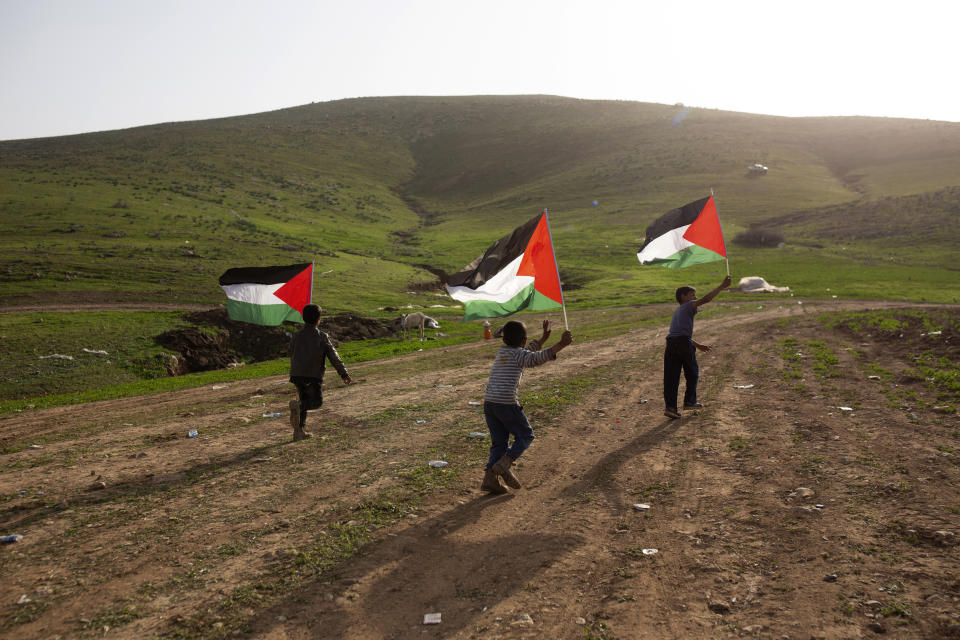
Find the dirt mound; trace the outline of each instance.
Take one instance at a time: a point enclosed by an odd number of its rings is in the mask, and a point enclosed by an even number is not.
[[[223,368],[243,362],[257,362],[288,356],[290,336],[303,325],[291,323],[275,327],[262,326],[231,320],[224,307],[190,313],[185,319],[196,326],[168,331],[155,338],[158,344],[178,353],[166,359],[165,366],[170,375],[181,375],[192,372]],[[329,334],[334,344],[356,340],[395,336],[399,329],[399,318],[390,323],[351,314],[340,314],[320,319],[320,328]]]

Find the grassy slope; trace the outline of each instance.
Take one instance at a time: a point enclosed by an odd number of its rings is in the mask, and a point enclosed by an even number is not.
[[[657,215],[715,190],[735,276],[760,275],[802,297],[886,298],[951,302],[960,297],[955,261],[960,205],[960,124],[869,118],[793,119],[694,109],[677,124],[677,108],[643,103],[588,101],[542,96],[513,97],[385,98],[336,101],[249,116],[48,139],[0,142],[0,288],[4,304],[68,301],[222,302],[216,277],[230,266],[317,261],[315,297],[330,310],[375,313],[380,306],[445,303],[430,292],[407,293],[408,284],[431,279],[422,264],[456,271],[498,238],[545,207],[550,209],[555,247],[571,308],[663,302],[680,283],[709,287],[725,273],[721,262],[678,271],[639,267],[634,256],[647,226]],[[21,330],[30,319],[12,317],[5,323],[3,343],[13,360],[33,363],[39,346]],[[787,238],[784,249],[743,249],[730,240],[752,225],[774,227]],[[100,330],[132,336],[116,351],[137,350],[136,339],[116,316],[102,316]],[[745,167],[758,160],[771,167],[767,177],[749,178]],[[117,382],[137,369],[128,363],[117,369]],[[158,315],[159,324],[174,325],[177,320]]]

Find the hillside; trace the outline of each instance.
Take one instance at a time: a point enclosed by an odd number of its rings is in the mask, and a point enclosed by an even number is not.
[[[864,256],[841,248],[863,218],[850,212],[871,210],[871,261],[878,251],[889,252],[897,269],[882,273],[890,297],[948,301],[960,294],[950,250],[960,239],[955,222],[960,201],[960,125],[940,122],[866,118],[795,119],[692,109],[644,103],[578,100],[547,96],[370,98],[314,104],[261,114],[56,138],[0,142],[0,285],[5,305],[50,301],[137,301],[219,303],[216,277],[230,266],[316,260],[318,294],[331,309],[371,312],[384,305],[435,300],[429,293],[406,294],[409,284],[433,279],[423,266],[456,270],[516,225],[548,207],[563,279],[570,285],[572,305],[600,306],[663,299],[662,290],[675,285],[676,273],[640,269],[633,258],[647,224],[661,213],[715,190],[728,241],[751,225],[775,224],[786,232],[786,245],[780,252],[731,247],[731,265],[737,275],[763,275],[807,296],[823,296],[826,275],[850,297],[877,297],[863,277]],[[700,284],[712,281],[719,272],[715,266],[691,269],[682,276]],[[814,218],[817,211],[832,218],[830,235],[796,221]],[[771,168],[763,178],[747,176],[746,166],[759,160]],[[885,241],[882,230],[897,224],[896,239]],[[902,222],[921,214],[920,229]]]

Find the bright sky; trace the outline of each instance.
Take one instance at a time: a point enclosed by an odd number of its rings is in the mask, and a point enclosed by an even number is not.
[[[865,115],[960,121],[957,77],[960,3],[950,0],[806,0],[802,2],[731,0],[0,0],[0,140],[40,137],[245,114],[349,97],[412,95],[545,94],[584,98],[631,100],[790,116]]]

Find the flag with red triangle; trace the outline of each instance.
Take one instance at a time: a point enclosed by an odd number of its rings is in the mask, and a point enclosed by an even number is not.
[[[455,299],[464,303],[465,311],[464,320],[506,316],[523,309],[546,310],[563,306],[563,296],[546,211],[544,211],[496,242],[478,258],[455,274],[447,277],[447,292]]]
[[[275,326],[287,321],[303,323],[302,309],[311,302],[313,267],[312,263],[284,266],[231,268],[218,279],[227,296],[226,308],[231,319],[260,325]]]
[[[647,227],[645,242],[638,253],[638,258],[641,264],[658,264],[670,268],[677,268],[724,259],[727,257],[723,235],[713,196],[708,197],[672,210],[660,217]]]

